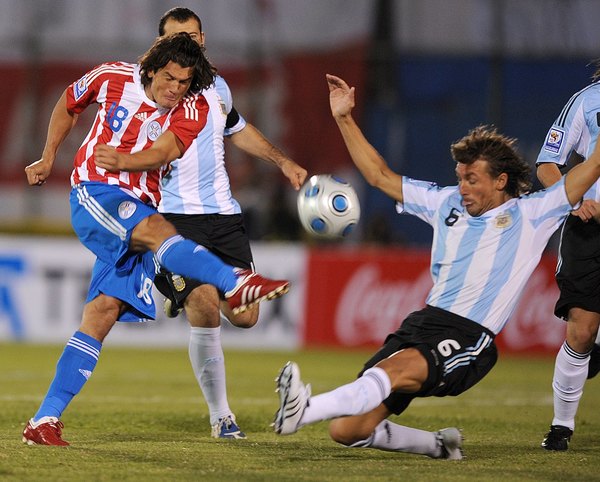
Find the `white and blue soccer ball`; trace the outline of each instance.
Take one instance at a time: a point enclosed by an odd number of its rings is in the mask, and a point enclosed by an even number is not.
[[[315,236],[325,238],[343,238],[350,234],[360,220],[360,206],[357,194],[353,187],[346,181],[332,174],[313,175],[300,189],[297,200],[299,218],[306,231]]]

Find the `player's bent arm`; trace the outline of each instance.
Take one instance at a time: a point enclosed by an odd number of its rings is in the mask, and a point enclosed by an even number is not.
[[[145,150],[137,152],[133,154],[120,152],[113,147],[106,145],[97,145],[94,152],[96,165],[110,172],[117,172],[121,171],[134,172],[142,172],[156,169],[168,163],[181,156],[185,150],[184,145],[174,133],[169,130],[167,130],[156,140],[152,146]]]
[[[580,201],[587,190],[597,181],[600,176],[600,137],[596,143],[595,148],[591,155],[582,163],[574,167],[566,174],[565,181],[565,187],[568,199],[573,207]]]
[[[245,127],[240,131],[233,134],[229,137],[232,143],[238,148],[250,155],[257,158],[271,163],[277,166],[288,179],[294,188],[298,190],[304,182],[307,174],[306,170],[300,166],[287,156],[278,148],[265,138],[263,134],[252,124],[247,123]]]
[[[402,182],[402,176],[391,170],[385,161],[377,151],[366,139],[354,120],[350,115],[334,117],[337,123],[347,148],[354,163],[361,173],[369,185],[379,189],[393,199],[399,202],[403,203]]]
[[[50,174],[59,148],[76,123],[78,116],[68,110],[65,90],[57,102],[52,112],[48,127],[46,140],[41,159],[27,166],[25,169],[29,185],[39,185],[43,184]]]
[[[562,176],[560,170],[556,164],[552,163],[541,163],[537,168],[536,174],[539,180],[544,187],[548,187],[554,184],[559,181]]]

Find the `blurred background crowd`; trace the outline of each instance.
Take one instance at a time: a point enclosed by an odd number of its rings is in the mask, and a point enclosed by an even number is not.
[[[92,112],[86,113],[62,149],[51,179],[43,188],[28,188],[22,168],[40,157],[50,113],[62,90],[97,63],[116,60],[133,61],[152,44],[161,14],[178,4],[193,9],[202,17],[208,54],[232,88],[236,108],[311,174],[336,173],[353,183],[360,195],[363,219],[353,239],[366,243],[400,243],[417,246],[427,243],[431,235],[427,226],[414,219],[396,216],[389,199],[365,186],[352,165],[330,114],[325,73],[337,74],[357,88],[356,116],[368,137],[394,169],[409,176],[451,185],[456,180],[448,145],[478,124],[493,124],[510,137],[517,137],[523,155],[533,165],[547,130],[571,94],[586,85],[595,69],[592,62],[600,56],[600,3],[596,0],[84,0],[0,0],[0,88],[3,105],[0,127],[0,232],[70,234],[68,195],[72,157],[88,129]],[[234,194],[244,209],[251,240],[299,240],[305,237],[297,220],[295,193],[277,170],[264,163],[245,157],[231,145],[226,156]]]

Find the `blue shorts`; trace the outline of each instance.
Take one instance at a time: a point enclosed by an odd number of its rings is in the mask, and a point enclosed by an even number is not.
[[[101,293],[117,298],[128,304],[128,309],[120,316],[119,321],[142,321],[155,318],[155,307],[151,289],[156,271],[153,252],[144,253],[129,251],[129,245],[132,231],[142,220],[157,213],[156,209],[131,196],[117,186],[94,182],[85,182],[73,188],[70,195],[72,226],[83,245],[97,256],[86,302],[90,302]]]
[[[155,319],[156,310],[152,293],[153,280],[156,273],[154,259],[154,254],[150,251],[146,251],[131,258],[134,263],[130,272],[116,269],[114,266],[97,259],[94,266],[86,303],[91,301],[102,293],[120,300],[128,305],[117,321],[130,322],[142,322],[151,319]]]

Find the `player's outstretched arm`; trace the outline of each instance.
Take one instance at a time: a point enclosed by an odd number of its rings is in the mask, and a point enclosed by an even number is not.
[[[330,105],[331,111],[341,133],[352,160],[369,184],[379,189],[395,200],[401,202],[403,201],[402,188],[402,177],[391,170],[385,161],[376,150],[366,139],[352,117],[351,112],[355,105],[354,96],[355,91],[354,87],[350,88],[346,82],[338,77],[328,74],[326,76],[330,94]]]
[[[234,145],[248,154],[259,159],[275,164],[281,171],[295,189],[299,190],[305,180],[307,175],[307,171],[287,156],[278,148],[269,141],[264,136],[256,127],[248,123],[242,130],[231,135],[230,139]]]
[[[77,119],[77,115],[67,111],[66,90],[57,102],[52,113],[48,128],[46,141],[42,155],[40,159],[26,166],[25,171],[29,185],[36,186],[44,184],[51,172],[59,147],[70,132],[75,124]]]
[[[600,135],[596,141],[595,148],[591,155],[583,162],[572,168],[565,176],[565,189],[570,203],[574,206],[580,201],[587,190],[597,181],[600,176]]]
[[[145,150],[137,152],[133,154],[120,152],[113,147],[103,144],[96,145],[94,153],[96,165],[110,172],[118,172],[122,171],[133,172],[140,172],[157,169],[166,164],[181,156],[185,150],[182,143],[173,132],[167,130],[156,140],[152,146]]]

